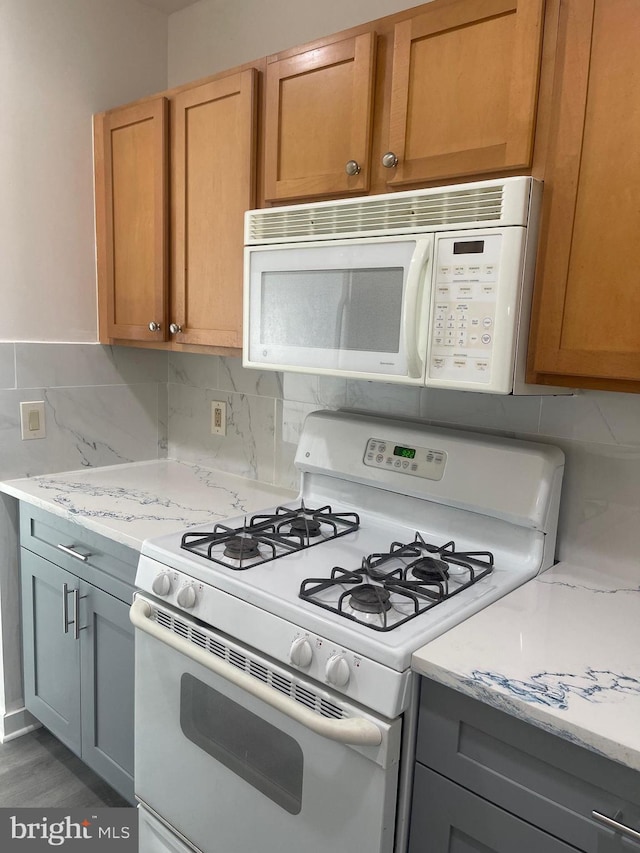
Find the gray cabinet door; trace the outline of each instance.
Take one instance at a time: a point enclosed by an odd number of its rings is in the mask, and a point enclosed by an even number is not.
[[[74,639],[73,624],[66,634],[63,629],[63,615],[65,604],[62,585],[67,584],[69,591],[67,598],[69,620],[73,618],[72,590],[80,588],[78,578],[29,551],[22,549],[21,562],[25,697],[25,707],[76,754],[81,755],[80,694],[80,642]]]
[[[415,771],[409,853],[576,853],[576,848],[565,843],[490,803],[434,772],[417,764]]]
[[[129,618],[129,606],[89,584],[81,583],[81,616],[81,689],[82,711],[82,759],[123,796],[133,802],[134,722],[134,630]]]

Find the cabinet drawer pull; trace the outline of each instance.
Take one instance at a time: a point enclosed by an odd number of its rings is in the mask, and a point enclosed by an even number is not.
[[[66,546],[62,544],[58,544],[56,547],[65,553],[83,562],[86,562],[91,554],[81,554],[74,550],[73,546]]]
[[[613,819],[594,810],[592,812],[592,817],[609,828],[637,841],[640,841],[640,832],[619,822],[616,818],[622,818],[622,812],[618,811]]]

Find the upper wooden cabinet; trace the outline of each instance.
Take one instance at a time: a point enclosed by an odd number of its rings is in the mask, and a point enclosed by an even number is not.
[[[357,29],[349,39],[346,33],[267,58],[265,116],[265,201],[270,202],[322,196],[384,191],[396,187],[531,168],[542,41],[544,0],[436,0],[417,9],[384,18]]]
[[[255,206],[256,71],[249,70],[184,91],[171,100],[172,160],[172,260],[171,321],[176,329],[171,338],[177,343],[220,346],[236,348],[241,346],[244,211]]]
[[[640,175],[640,149],[634,141],[640,138],[640,64],[638,60],[640,5],[634,0],[563,0],[559,25],[558,58],[553,97],[551,133],[545,183],[542,231],[537,274],[535,311],[529,356],[530,378],[552,383],[626,390],[640,390],[633,382],[640,380],[640,292],[636,260],[640,230],[640,207],[637,188]]]
[[[105,320],[109,337],[131,340],[158,340],[158,334],[166,334],[167,276],[167,170],[168,156],[167,129],[168,101],[162,97],[142,104],[113,111],[106,115],[100,128],[96,127],[96,171],[104,179],[96,185],[98,229],[105,237],[98,245],[102,271],[101,307],[106,308]],[[149,329],[149,323],[159,324],[160,333]]]
[[[241,346],[242,306],[243,220],[244,210],[255,206],[255,173],[257,136],[256,69],[250,68],[196,86],[96,117],[95,129],[100,339],[104,343],[114,340],[169,342],[171,346],[202,345],[236,349]],[[171,244],[171,276],[168,272],[168,240]]]
[[[389,151],[398,164],[389,168],[388,184],[392,186],[513,169],[526,169],[531,165],[540,59],[544,0],[456,0],[447,3],[435,2],[419,14],[395,25],[389,131]]]
[[[375,34],[370,32],[282,58],[268,57],[266,77],[265,158],[265,200],[272,201],[312,196],[351,193],[364,194],[369,188],[375,49]]]

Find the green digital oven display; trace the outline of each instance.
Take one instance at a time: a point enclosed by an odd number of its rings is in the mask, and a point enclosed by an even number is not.
[[[415,458],[416,450],[410,448],[399,446],[395,446],[394,451],[394,455],[397,456],[408,459],[411,459]]]

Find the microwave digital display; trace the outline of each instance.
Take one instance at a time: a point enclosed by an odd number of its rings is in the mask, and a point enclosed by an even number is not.
[[[484,253],[485,241],[483,240],[479,240],[475,241],[455,241],[453,244],[453,255],[468,254],[480,254]]]

